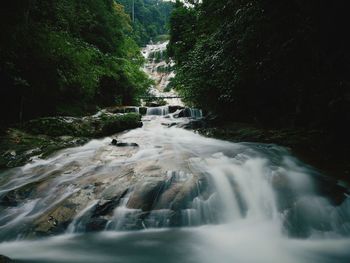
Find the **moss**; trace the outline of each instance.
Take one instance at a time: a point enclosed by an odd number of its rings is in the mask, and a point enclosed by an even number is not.
[[[78,146],[87,142],[90,138],[94,138],[111,135],[125,130],[142,127],[141,116],[136,113],[119,114],[101,113],[101,114],[82,118],[62,117],[52,117],[36,119],[24,124],[22,128],[16,128],[8,129],[0,138],[0,169],[10,168],[22,165],[29,161],[33,156],[39,156],[46,158],[58,150],[65,148]]]
[[[23,125],[23,129],[28,132],[35,135],[44,134],[48,136],[63,136],[88,137],[96,137],[105,136],[128,129],[140,127],[141,123],[140,115],[136,113],[130,113],[117,115],[104,112],[97,116],[91,116],[82,118],[64,117],[56,117],[42,118],[30,121]]]
[[[29,161],[31,157],[38,156],[46,157],[56,151],[64,148],[77,146],[87,142],[88,138],[62,137],[56,137],[44,135],[35,135],[16,129],[8,129],[5,135],[0,138],[0,168],[7,168],[19,166],[24,164]]]

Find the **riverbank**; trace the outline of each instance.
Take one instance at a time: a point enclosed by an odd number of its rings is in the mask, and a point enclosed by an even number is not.
[[[5,130],[0,136],[0,169],[5,169],[20,166],[25,164],[35,157],[45,158],[57,151],[62,149],[81,145],[93,138],[99,138],[142,126],[141,117],[138,113],[113,114],[106,111],[102,111],[94,115],[80,118],[74,117],[50,117],[35,119],[27,122],[22,125],[16,125]]]
[[[347,143],[343,143],[338,138],[337,140],[325,131],[318,129],[295,128],[275,129],[262,128],[252,124],[233,122],[220,123],[210,124],[206,127],[197,129],[199,133],[207,137],[215,138],[235,142],[256,142],[281,145],[288,148],[291,152],[294,155],[304,162],[312,166],[322,172],[336,179],[343,180],[350,184],[350,165],[348,157],[350,154],[350,149]]]

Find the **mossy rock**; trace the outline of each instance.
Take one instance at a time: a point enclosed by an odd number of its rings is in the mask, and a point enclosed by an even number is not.
[[[49,117],[32,120],[26,123],[21,127],[14,129],[8,129],[5,134],[0,137],[0,169],[4,169],[23,165],[35,156],[47,157],[56,151],[65,148],[78,146],[84,144],[91,138],[96,138],[111,135],[125,130],[142,127],[141,115],[137,113],[118,114],[114,114],[103,112],[95,115],[82,118],[64,117]]]
[[[49,117],[32,120],[24,124],[23,128],[25,131],[35,135],[60,136],[91,137],[97,137],[106,136],[129,129],[137,128],[142,126],[140,115],[138,113],[114,114],[103,112],[102,114],[82,118],[64,117]]]

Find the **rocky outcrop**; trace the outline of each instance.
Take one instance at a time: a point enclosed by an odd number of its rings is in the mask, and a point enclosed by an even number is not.
[[[69,117],[51,117],[41,118],[29,121],[22,126],[17,128],[8,129],[6,133],[0,137],[0,168],[9,168],[22,165],[29,161],[34,156],[46,157],[60,149],[82,145],[92,138],[107,136],[126,130],[140,127],[142,126],[141,117],[138,113],[114,114],[103,111],[95,115],[81,118]]]
[[[142,126],[140,115],[136,113],[120,114],[113,114],[106,112],[101,112],[98,114],[82,118],[66,117],[49,117],[32,120],[24,124],[23,129],[30,134],[43,134],[49,136],[63,136],[86,137],[98,137],[107,136],[124,130],[136,128]]]

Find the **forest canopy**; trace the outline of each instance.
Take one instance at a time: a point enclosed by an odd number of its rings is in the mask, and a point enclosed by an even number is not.
[[[189,4],[178,1],[170,20],[170,29],[171,35],[168,52],[176,62],[176,73],[175,86],[187,102],[215,113],[227,119],[254,122],[264,125],[291,126],[324,127],[345,131],[350,119],[350,42],[345,33],[349,24],[346,1],[328,1],[314,0],[310,1],[250,0],[237,1],[233,0],[201,1],[185,1]]]
[[[173,9],[174,4],[172,2],[159,0],[117,0],[118,3],[122,4],[125,8],[125,12],[130,15],[131,20],[134,16],[133,30],[134,28],[134,38],[138,44],[143,46],[147,44],[152,40],[155,41],[158,36],[168,34],[168,20],[170,16]]]
[[[1,8],[0,15],[1,44],[0,49],[0,79],[1,83],[0,94],[0,109],[7,114],[2,118],[2,122],[11,122],[43,115],[66,114],[82,114],[87,111],[100,107],[118,103],[129,104],[135,103],[135,97],[145,92],[150,85],[150,81],[140,68],[144,61],[138,46],[134,40],[130,17],[124,13],[124,7],[113,0],[58,0],[54,1],[38,0],[14,0],[9,2]]]

